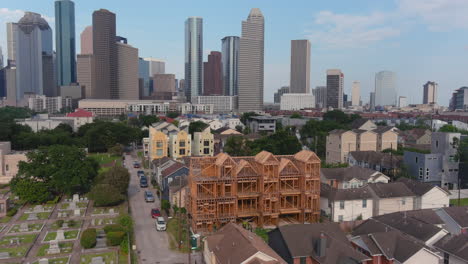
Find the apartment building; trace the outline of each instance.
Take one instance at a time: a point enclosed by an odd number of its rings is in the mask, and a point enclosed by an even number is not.
[[[189,168],[189,184],[188,211],[192,218],[192,228],[197,232],[212,231],[230,222],[237,221],[251,222],[260,227],[273,225],[277,226],[284,221],[290,222],[311,223],[318,221],[320,212],[319,202],[320,196],[320,159],[313,152],[304,150],[293,155],[274,155],[266,151],[262,151],[255,156],[245,157],[232,157],[225,153],[221,153],[214,157],[191,157]]]
[[[169,156],[175,159],[179,159],[184,157],[187,156],[191,156],[191,136],[186,131],[182,130],[175,132],[171,132],[169,135]]]
[[[195,156],[213,156],[214,148],[214,135],[210,132],[210,128],[208,128],[201,132],[195,132],[193,136],[192,147],[192,155]]]
[[[0,184],[8,184],[11,180],[18,172],[18,163],[21,161],[27,161],[26,153],[22,152],[12,151],[10,142],[0,142]]]
[[[149,128],[149,137],[147,141],[149,145],[148,151],[150,160],[151,161],[162,158],[168,156],[168,138],[166,134],[156,128],[152,126],[150,127]]]
[[[357,150],[357,134],[352,131],[343,130],[335,130],[331,131],[327,137],[326,144],[326,163],[346,163],[348,159],[349,152]]]

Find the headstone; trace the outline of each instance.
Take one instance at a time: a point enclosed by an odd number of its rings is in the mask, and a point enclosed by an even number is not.
[[[109,224],[113,224],[113,219],[110,219],[109,222]]]
[[[91,221],[91,225],[94,226],[95,226],[95,221],[94,217]]]
[[[113,208],[109,209],[109,214],[114,214],[115,212]]]
[[[65,240],[64,231],[65,230],[61,230],[61,229],[57,231],[56,236],[56,240],[58,241]]]
[[[80,216],[81,214],[80,209],[75,209],[74,212],[74,216]]]
[[[10,256],[9,252],[0,252],[0,259],[6,259],[10,257]]]
[[[20,226],[19,231],[22,232],[28,232],[29,230],[29,228],[27,223],[21,223]]]
[[[68,209],[71,210],[75,210],[77,207],[76,203],[77,202],[73,201],[69,204]]]
[[[41,258],[43,259],[39,259],[38,264],[49,264],[49,260],[46,258]]]
[[[47,251],[48,254],[59,254],[60,252],[60,250],[59,245],[57,240],[54,240],[50,241],[49,249]]]
[[[91,264],[105,264],[104,259],[103,261],[103,257],[93,257],[91,261]]]
[[[38,220],[38,218],[37,213],[30,213],[29,215],[28,213],[28,217],[27,220]]]
[[[79,200],[79,194],[74,194],[73,196],[73,200],[74,202],[78,202]]]
[[[102,223],[102,219],[99,219],[98,221],[98,225],[101,225]]]
[[[44,212],[44,209],[42,205],[37,205],[33,208],[35,209],[33,210],[35,213]]]
[[[62,224],[62,228],[68,228],[68,224],[69,223],[65,222]]]

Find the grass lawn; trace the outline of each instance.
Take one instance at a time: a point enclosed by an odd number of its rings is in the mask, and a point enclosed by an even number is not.
[[[68,263],[69,257],[60,257],[58,258],[50,258],[48,261],[49,264],[61,264]],[[38,264],[38,261],[34,262],[32,263],[34,264]]]
[[[28,227],[30,229],[26,232],[35,232],[40,231],[43,225],[42,223],[38,223],[36,224],[28,224]],[[20,229],[20,224],[16,224],[7,232],[10,233],[18,233]]]
[[[68,227],[71,228],[79,228],[81,226],[82,222],[82,220],[67,220],[57,220],[52,224],[50,228],[54,230],[58,230],[58,229],[62,228],[62,223],[64,222],[68,223]]]
[[[72,230],[68,231],[65,231],[64,233],[65,239],[75,239],[78,237],[79,231],[80,230]],[[58,232],[48,232],[46,235],[46,237],[44,239],[45,242],[50,241],[56,239],[57,233]]]
[[[186,220],[183,218],[181,222],[182,226],[182,230],[181,234],[182,238],[182,242],[181,249],[179,250],[177,241],[179,240],[179,219],[177,218],[171,218],[167,223],[167,232],[169,233],[170,241],[170,249],[184,253],[185,253],[189,252],[190,248]]]
[[[460,206],[468,206],[468,198],[463,198],[461,199],[460,200]],[[451,205],[458,206],[458,199],[451,199],[450,202]]]
[[[51,212],[40,212],[42,213],[37,213],[37,218],[40,220],[48,219],[49,215],[50,217]],[[28,219],[29,213],[25,213],[18,219],[21,221],[26,221]]]
[[[73,247],[73,243],[71,242],[65,242],[63,243],[59,243],[59,247],[61,251],[59,254],[68,253],[69,253],[72,251]],[[50,254],[47,254],[47,250],[49,249],[50,244],[45,244],[40,247],[38,252],[37,255],[39,257],[45,256]]]
[[[12,217],[8,216],[5,216],[0,218],[0,223],[6,223],[10,221]]]
[[[80,202],[76,203],[77,210],[79,208],[86,208],[88,203],[86,202]],[[71,203],[63,203],[60,205],[60,209],[65,210],[69,208],[70,204]]]
[[[16,240],[16,238],[19,238],[20,245],[29,244],[33,242],[37,235],[38,234],[26,234],[24,235],[18,235],[4,236],[1,240],[0,238],[0,248],[2,248],[1,246],[9,246],[10,244],[10,240]]]
[[[20,246],[9,248],[4,247],[0,247],[0,252],[6,252],[10,253],[10,258],[18,257],[22,257],[25,256],[26,253],[30,246],[28,245],[24,245],[26,246]]]
[[[55,205],[53,204],[42,204],[43,209],[47,212],[48,211],[53,211]],[[28,207],[25,211],[25,212],[30,213],[34,211],[34,207],[35,207],[33,204],[32,206],[28,206]]]
[[[117,263],[116,260],[117,256],[116,252],[107,252],[105,253],[93,254],[89,254],[81,255],[80,258],[80,263],[84,264],[88,264],[91,263],[92,258],[97,257],[102,257],[104,262],[104,263],[109,264],[112,262],[113,263]]]
[[[89,154],[89,158],[90,157],[94,159],[98,162],[100,166],[99,173],[105,172],[109,170],[110,169],[110,165],[109,167],[103,167],[103,165],[108,165],[112,163],[114,161],[116,161],[116,164],[121,165],[122,165],[122,157],[120,156],[111,155],[107,153],[96,153],[92,154]]]

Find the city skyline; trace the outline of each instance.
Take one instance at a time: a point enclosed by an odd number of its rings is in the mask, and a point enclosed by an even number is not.
[[[166,9],[169,13],[156,17],[150,11],[156,4],[145,2],[145,10],[136,18],[131,14],[136,8],[125,2],[115,8],[109,0],[96,3],[87,0],[76,3],[76,33],[81,32],[85,26],[90,25],[92,11],[105,7],[117,14],[117,33],[132,39],[132,46],[139,48],[142,57],[152,57],[164,59],[167,63],[167,72],[174,73],[178,79],[183,78],[183,21],[189,16],[197,15],[203,17],[206,24],[204,30],[204,62],[210,50],[221,50],[221,38],[230,35],[240,35],[239,22],[245,18],[245,13],[253,7],[259,7],[267,18],[265,28],[265,101],[273,101],[273,93],[280,87],[289,84],[290,40],[307,37],[311,42],[313,65],[311,71],[311,87],[320,86],[326,83],[326,68],[341,68],[347,77],[344,84],[345,93],[349,94],[353,80],[361,81],[362,100],[367,103],[369,92],[373,90],[375,73],[386,69],[396,72],[398,76],[398,95],[407,96],[409,103],[420,103],[421,87],[428,80],[433,80],[439,83],[439,104],[447,105],[452,91],[464,85],[463,80],[455,78],[462,75],[463,60],[457,55],[466,51],[467,37],[457,33],[466,31],[466,19],[453,10],[466,10],[468,5],[460,2],[439,1],[432,6],[422,4],[421,0],[409,1],[400,0],[375,3],[371,1],[320,3],[310,4],[303,0],[301,10],[289,7],[284,3],[277,3],[270,5],[264,1],[244,1],[228,4],[221,8],[231,11],[222,17],[215,15],[209,1],[200,6],[188,2],[182,12],[176,14],[177,6],[168,3],[158,4],[158,9]],[[20,0],[3,4],[0,13],[0,23],[16,22],[21,15],[19,10],[33,11],[45,16],[53,29],[54,1],[46,4],[28,0]],[[6,57],[6,38],[0,38],[4,57]],[[0,26],[0,35],[5,36],[6,30],[5,26]],[[280,18],[287,14],[291,19],[286,22]],[[391,24],[399,18],[403,18],[401,23]],[[163,22],[167,22],[164,27],[154,28]],[[433,40],[430,45],[425,41],[429,38]],[[447,68],[453,69],[448,73],[444,73]],[[432,67],[420,67],[423,63]],[[356,30],[352,31],[349,25],[353,25]],[[337,39],[341,39],[342,43],[337,43]],[[154,22],[148,23],[150,17]],[[337,36],[332,37],[332,31]]]

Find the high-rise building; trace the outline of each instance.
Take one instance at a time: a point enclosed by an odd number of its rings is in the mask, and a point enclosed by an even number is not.
[[[375,106],[396,106],[397,104],[396,78],[396,73],[389,71],[382,71],[375,74]]]
[[[436,82],[431,82],[429,81],[425,84],[424,85],[423,104],[435,104],[437,103],[437,99],[438,85]]]
[[[175,75],[173,74],[155,74],[152,79],[153,79],[153,91],[151,95],[152,98],[158,100],[172,100],[172,97],[177,94],[176,93],[175,86],[176,88],[175,81]]]
[[[291,40],[291,50],[290,89],[290,93],[310,93],[310,67],[311,45],[309,40]]]
[[[180,79],[179,82],[179,91],[178,91],[180,96],[185,96],[185,79]]]
[[[16,67],[14,63],[14,61],[9,61],[7,66],[0,70],[0,91],[0,97],[5,97],[7,101],[4,101],[4,105],[9,106],[17,106],[17,102],[16,97],[17,96],[16,89]]]
[[[16,39],[14,48],[15,52],[16,71],[17,97],[18,101],[22,99],[25,93],[33,93],[39,95],[44,94],[44,90],[52,89],[48,87],[53,81],[53,65],[50,60],[53,53],[52,48],[53,44],[52,35],[52,31],[45,19],[39,14],[30,12],[26,12],[19,22],[12,24],[12,32],[16,32],[14,38]]]
[[[84,90],[84,98],[98,98],[94,93],[96,92],[95,85],[95,74],[94,59],[92,54],[77,54],[77,81]]]
[[[329,69],[331,70],[327,70],[327,107],[331,107],[335,109],[342,109],[343,107],[343,94],[344,78],[344,74],[338,69]]]
[[[325,86],[317,86],[313,91],[313,93],[315,97],[315,107],[318,108],[326,108],[327,106],[327,87]]]
[[[212,51],[208,56],[208,61],[204,63],[204,95],[208,96],[215,95],[223,95],[223,91],[222,68],[222,57],[221,52],[216,51]]]
[[[185,73],[186,97],[188,101],[191,101],[191,97],[199,96],[203,94],[203,19],[200,17],[189,17],[185,23]]]
[[[74,2],[70,0],[57,0],[55,3],[55,25],[56,29],[55,33],[56,45],[56,76],[57,86],[64,86],[69,85],[72,83],[76,83],[76,63],[75,56],[76,58],[75,39],[75,17]]]
[[[408,106],[407,97],[403,96],[399,96],[398,105],[401,108],[406,107]]]
[[[138,71],[138,49],[131,46],[127,44],[125,39],[125,42],[117,42],[117,69],[118,83],[117,81],[118,99],[123,100],[138,100],[140,96],[139,92]]]
[[[119,95],[118,88],[118,81],[117,70],[118,65],[116,35],[116,18],[115,14],[105,9],[101,9],[93,12],[93,50],[95,73],[95,84],[93,87],[94,91],[92,93],[94,99],[118,99]]]
[[[15,59],[16,61],[16,38],[17,30],[18,28],[16,23],[8,22],[10,23],[6,23],[7,37],[7,54],[8,60],[14,61]]]
[[[454,111],[455,110],[468,110],[468,87],[461,87],[453,92],[452,97],[450,101],[450,105],[449,108]]]
[[[143,59],[144,58],[139,58],[138,62],[138,66],[139,78],[141,83],[141,87],[139,87],[141,95],[142,96],[148,96],[150,95],[150,91],[149,87],[150,83],[149,62]]]
[[[4,58],[2,50],[2,48],[0,45],[0,69],[4,67]]]
[[[240,40],[239,53],[239,65],[238,69],[239,87],[238,94],[239,112],[259,111],[263,110],[264,76],[264,18],[259,8],[252,8],[246,21],[242,21],[242,32]]]
[[[360,104],[360,83],[359,81],[354,81],[352,84],[352,88],[351,97],[352,103],[351,101],[352,106],[359,106]]]
[[[239,50],[239,45],[240,38],[237,36],[227,36],[222,39],[222,74],[224,89],[224,95],[228,95],[233,96],[238,95],[238,72]]]
[[[370,94],[369,109],[370,111],[374,111],[375,109],[376,104],[375,103],[375,92],[371,92]]]
[[[93,27],[91,26],[87,26],[82,32],[80,36],[81,46],[81,54],[93,54]]]
[[[149,76],[151,77],[156,74],[165,74],[165,61],[159,59],[148,57],[149,58],[144,58],[145,61],[148,61],[149,65]]]
[[[282,86],[282,87],[278,89],[276,93],[274,93],[274,103],[278,103],[277,104],[281,103],[281,96],[284,94],[290,93],[290,87],[288,86]]]

